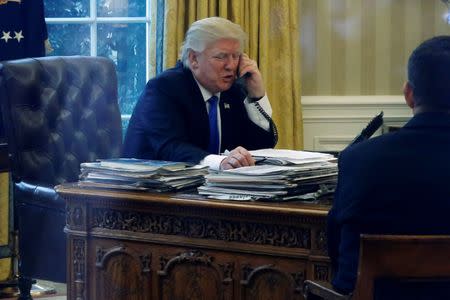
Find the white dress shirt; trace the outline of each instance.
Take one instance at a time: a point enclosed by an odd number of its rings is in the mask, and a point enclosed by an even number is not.
[[[257,125],[267,131],[271,130],[270,129],[270,124],[268,120],[260,113],[256,106],[254,102],[250,102],[247,97],[244,101],[244,105],[250,120]],[[211,169],[218,170],[220,169],[220,164],[225,157],[227,156],[223,155],[210,154],[200,161],[200,164],[209,166]],[[210,109],[208,101],[213,95],[212,93],[205,88],[196,80],[197,83],[201,91],[208,113]],[[272,110],[267,94],[258,101],[259,104],[270,117],[272,114]],[[217,111],[218,113],[217,117],[219,133],[219,150],[221,146],[221,127],[220,108],[219,104],[220,100],[220,93],[213,94],[218,97],[217,106],[218,104]],[[232,149],[226,149],[229,150],[234,150]]]

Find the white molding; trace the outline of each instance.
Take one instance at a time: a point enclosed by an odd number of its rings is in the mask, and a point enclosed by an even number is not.
[[[376,114],[363,114],[365,115],[353,116],[331,116],[327,115],[319,116],[313,116],[307,117],[303,116],[304,123],[358,123],[362,123],[367,122],[373,118]],[[385,123],[398,122],[403,122],[409,118],[408,116],[404,116],[398,115],[400,116],[384,116],[383,118]]]
[[[407,122],[411,117],[412,113],[409,107],[405,103],[402,96],[383,95],[367,96],[302,96],[302,102],[304,137],[304,147],[306,150],[321,151],[337,151],[341,150],[352,141],[355,136],[360,133],[370,120],[381,111],[384,111],[384,126],[400,126]],[[382,130],[378,130],[375,135],[381,134]]]
[[[314,151],[339,151],[346,147],[354,138],[354,136],[315,136],[313,139],[313,143]]]
[[[302,101],[303,119],[305,123],[329,122],[335,122],[339,123],[346,122],[366,122],[372,118],[381,111],[383,111],[385,121],[396,122],[401,122],[410,118],[412,114],[411,111],[404,102],[401,96],[303,96]]]

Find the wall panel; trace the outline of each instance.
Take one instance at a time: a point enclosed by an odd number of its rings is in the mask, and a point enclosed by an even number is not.
[[[345,74],[344,81],[344,91],[340,94],[355,95],[359,95],[361,82],[361,68],[359,64],[355,64],[355,61],[361,61],[362,50],[362,39],[361,41],[362,30],[361,26],[362,22],[362,17],[360,13],[361,9],[361,1],[346,0],[346,6],[347,16],[343,23],[345,24],[346,34],[349,38],[345,38],[345,45],[346,49],[345,54],[345,66],[340,72],[341,76]]]
[[[332,42],[333,37],[332,32],[332,24],[331,20],[332,8],[331,1],[326,0],[324,1],[317,1],[317,8],[315,22],[316,20],[317,28],[316,34],[317,36],[315,45],[317,49],[312,49],[308,52],[316,51],[317,53],[316,67],[313,71],[317,73],[310,76],[316,76],[317,88],[317,93],[327,94],[331,94],[331,83],[333,79],[331,69],[332,66],[331,53],[337,49]],[[322,18],[325,14],[328,18]],[[303,60],[308,60],[308,58],[304,58]]]
[[[446,24],[445,17],[448,8],[439,0],[301,0],[302,58],[303,95],[397,95],[401,93],[401,86],[406,77],[406,63],[410,53],[421,41],[435,35],[450,34],[450,25]]]
[[[302,77],[302,90],[306,90],[313,94],[316,94],[317,88],[317,82],[316,80],[317,74],[316,70],[317,66],[317,58],[318,54],[316,50],[317,28],[316,20],[317,16],[317,12],[316,1],[306,1],[301,3],[301,18],[303,21],[301,24],[301,39],[302,51],[308,51],[308,53],[302,55],[302,71],[306,73],[312,75],[310,76]]]
[[[331,24],[334,24],[334,30],[330,30],[331,36],[331,45],[330,49],[332,49],[331,54],[331,94],[336,95],[343,95],[345,88],[345,77],[346,55],[345,55],[347,48],[346,42],[347,30],[345,19],[347,15],[346,4],[346,0],[335,0],[331,2]]]
[[[390,80],[387,74],[391,63],[390,50],[390,44],[391,34],[396,34],[391,32],[391,23],[390,4],[391,0],[377,0],[376,3],[374,12],[376,16],[375,21],[375,53],[377,54],[375,66],[375,75],[374,79],[375,91],[378,91],[378,94],[388,94],[390,84]],[[364,89],[359,90],[360,95]],[[364,94],[369,94],[366,90]]]

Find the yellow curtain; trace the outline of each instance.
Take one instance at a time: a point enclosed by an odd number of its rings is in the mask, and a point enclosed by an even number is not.
[[[8,240],[9,234],[8,230],[9,202],[9,173],[3,171],[0,175],[0,246],[8,245]],[[7,279],[10,273],[11,264],[9,257],[4,259],[0,259],[0,281]]]
[[[302,149],[303,145],[303,124],[301,106],[300,53],[299,0],[279,0],[275,1],[263,0],[166,0],[165,4],[164,53],[163,64],[164,68],[173,67],[179,56],[179,51],[186,31],[190,24],[196,20],[212,16],[220,16],[240,24],[249,37],[245,50],[249,56],[257,61],[266,84],[267,92],[273,108],[273,117],[279,131],[279,140],[277,148]]]

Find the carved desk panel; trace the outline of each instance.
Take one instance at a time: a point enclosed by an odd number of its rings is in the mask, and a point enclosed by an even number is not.
[[[169,300],[216,299],[302,299],[302,284],[305,279],[329,280],[331,275],[326,249],[325,223],[329,206],[294,203],[231,202],[204,199],[195,196],[190,199],[172,194],[156,194],[86,189],[79,188],[75,185],[68,184],[59,186],[55,189],[67,201],[67,222],[65,230],[68,238],[67,279],[68,299],[121,299],[165,299]]]

